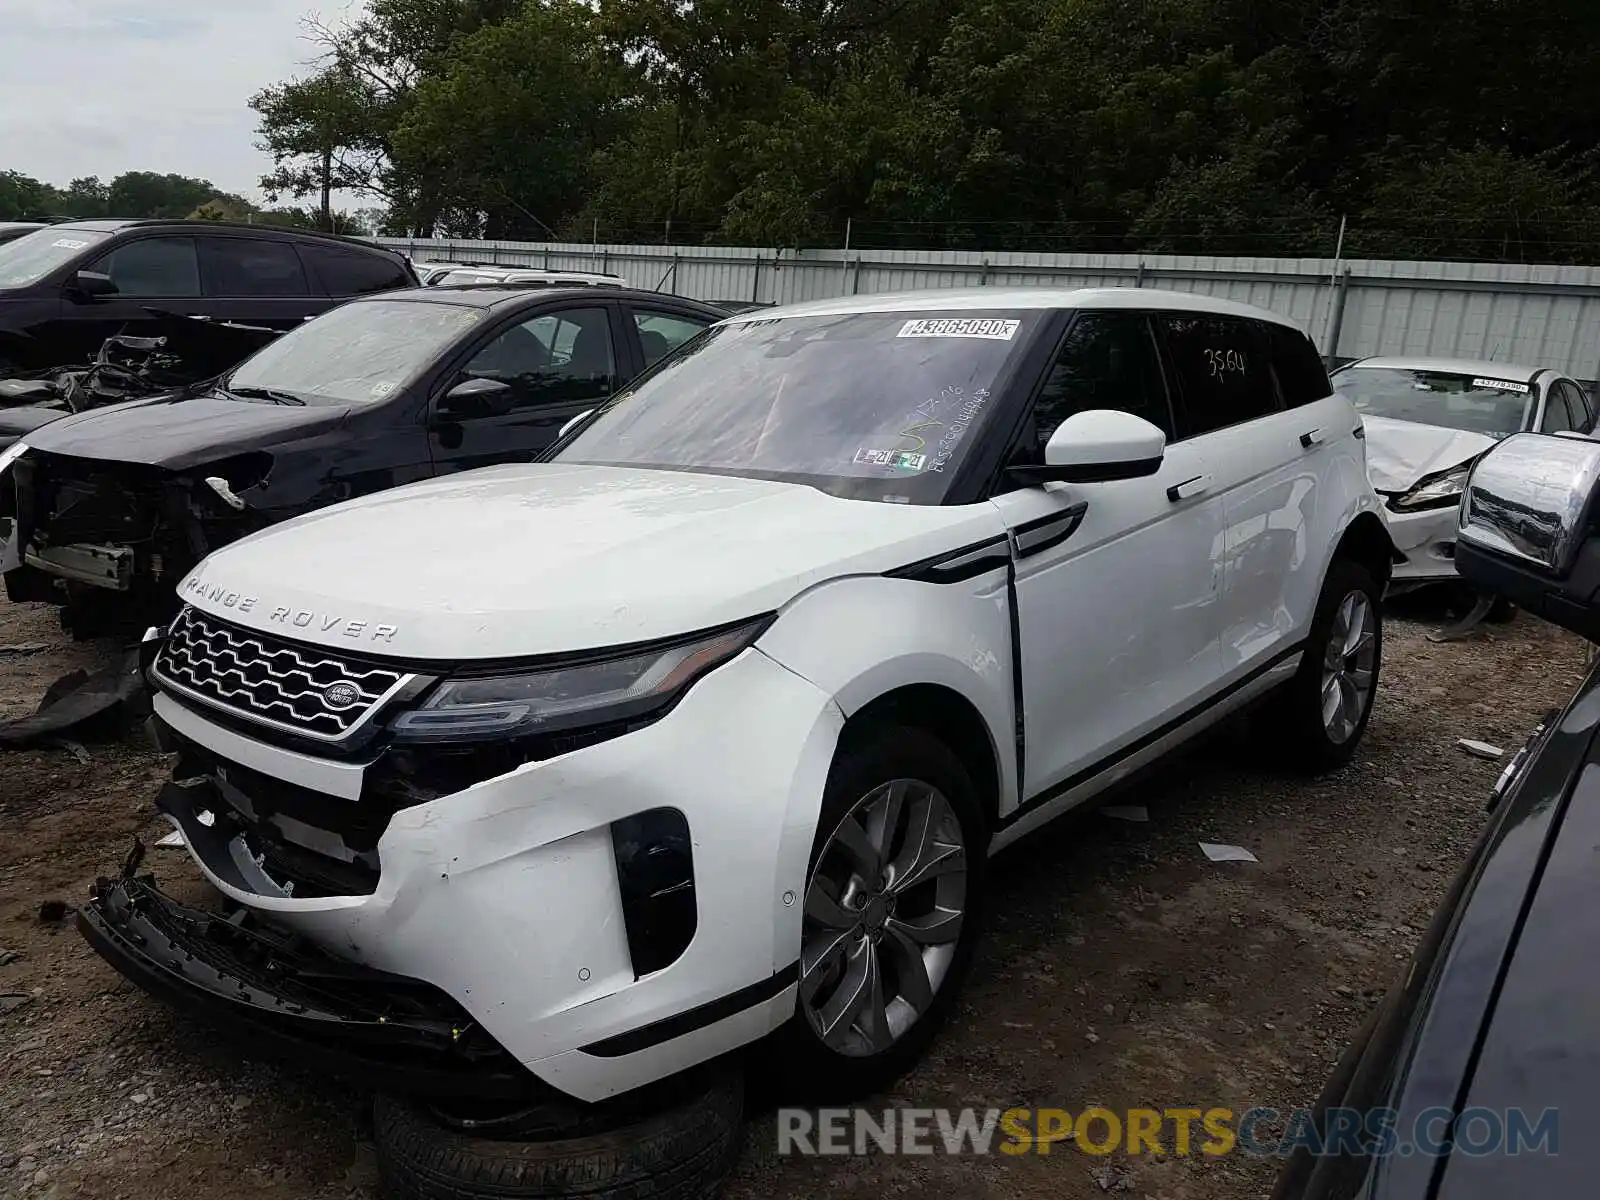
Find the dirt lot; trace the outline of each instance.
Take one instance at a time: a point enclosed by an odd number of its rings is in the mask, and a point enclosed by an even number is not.
[[[1310,1103],[1353,1029],[1395,976],[1476,834],[1498,765],[1466,756],[1454,743],[1465,735],[1515,750],[1541,713],[1563,702],[1580,677],[1585,654],[1579,641],[1525,617],[1460,644],[1429,644],[1424,623],[1392,619],[1378,710],[1358,761],[1339,775],[1305,783],[1255,771],[1246,742],[1224,739],[1129,799],[1149,805],[1148,825],[1095,814],[1063,822],[999,860],[994,926],[953,1027],[888,1102],[927,1106],[1276,1106]],[[91,746],[88,766],[64,748],[0,754],[0,949],[22,955],[0,969],[0,991],[31,997],[0,1021],[0,1196],[159,1200],[342,1200],[374,1196],[374,1163],[362,1130],[362,1097],[335,1083],[242,1060],[124,983],[86,948],[68,922],[41,922],[41,902],[79,900],[96,874],[113,871],[133,834],[160,836],[149,801],[164,773],[160,758],[134,743]],[[1048,1157],[779,1159],[772,1113],[754,1115],[729,1197],[860,1200],[899,1196],[1079,1198],[1101,1195],[1102,1161],[1061,1145]],[[1113,1162],[1122,1194],[1174,1200],[1245,1200],[1270,1189],[1271,1163],[1174,1157]],[[0,717],[22,715],[59,673],[94,660],[94,650],[64,643],[49,612],[0,606],[0,646],[48,641],[50,648],[21,655],[0,651]],[[1210,864],[1197,842],[1244,844],[1260,864]],[[180,851],[153,850],[156,871],[168,882],[189,872]]]

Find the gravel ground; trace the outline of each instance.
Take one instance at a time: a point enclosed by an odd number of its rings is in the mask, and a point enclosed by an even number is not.
[[[1311,782],[1261,772],[1242,737],[1220,739],[1126,799],[1150,807],[1147,825],[1091,814],[1061,821],[996,862],[993,926],[955,1020],[920,1069],[870,1106],[1232,1107],[1309,1104],[1353,1030],[1397,974],[1484,821],[1483,804],[1499,766],[1460,752],[1455,739],[1473,737],[1515,750],[1542,713],[1565,702],[1584,669],[1584,644],[1526,616],[1460,644],[1430,644],[1417,613],[1391,619],[1378,711],[1354,765]],[[27,997],[0,1021],[0,1195],[120,1200],[366,1200],[377,1193],[361,1095],[331,1081],[248,1061],[126,984],[87,949],[68,921],[41,920],[42,903],[80,900],[95,875],[113,872],[134,833],[150,841],[164,831],[149,802],[165,772],[161,758],[133,742],[90,746],[87,766],[66,748],[0,754],[0,992]],[[1270,1190],[1273,1164],[1239,1157],[1091,1158],[1063,1144],[1051,1156],[778,1158],[773,1113],[753,1114],[731,1200],[920,1196],[1076,1198],[1104,1195],[1105,1185],[1154,1200],[1246,1200]],[[0,717],[22,715],[59,673],[95,661],[95,650],[64,642],[50,612],[0,604],[0,646],[49,642],[31,654],[0,653]],[[1244,844],[1259,864],[1212,864],[1199,853],[1199,841]],[[151,851],[164,885],[192,876],[181,851]]]

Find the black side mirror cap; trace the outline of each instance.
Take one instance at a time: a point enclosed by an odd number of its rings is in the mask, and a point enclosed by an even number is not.
[[[513,390],[511,385],[501,380],[486,378],[470,378],[453,386],[437,401],[434,412],[437,417],[448,420],[472,419],[500,415],[510,411],[513,403]]]
[[[104,273],[86,270],[80,270],[73,275],[68,286],[71,291],[87,297],[97,297],[117,294],[119,290],[110,276]]]

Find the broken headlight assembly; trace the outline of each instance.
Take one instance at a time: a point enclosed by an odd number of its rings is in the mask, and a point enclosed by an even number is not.
[[[671,706],[699,677],[728,661],[754,642],[771,618],[763,618],[645,649],[637,649],[606,657],[557,663],[535,670],[445,678],[420,705],[399,715],[389,726],[396,742],[479,741],[521,737],[641,718]]]
[[[1393,510],[1405,512],[1452,507],[1457,505],[1464,490],[1473,465],[1469,462],[1445,471],[1426,476],[1409,490],[1390,499],[1389,504]]]

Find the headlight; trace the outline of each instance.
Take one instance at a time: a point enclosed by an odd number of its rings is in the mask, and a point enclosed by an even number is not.
[[[23,439],[19,439],[0,453],[0,473],[4,473],[7,468],[29,448]]]
[[[621,656],[555,666],[535,672],[445,679],[420,706],[399,716],[391,725],[395,738],[408,741],[473,740],[544,733],[638,717],[670,704],[701,675],[727,661],[751,644],[769,621],[761,619],[678,643]]]
[[[1450,507],[1458,504],[1473,465],[1469,463],[1425,478],[1407,492],[1391,499],[1391,507],[1397,510],[1417,510]]]

